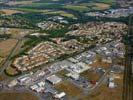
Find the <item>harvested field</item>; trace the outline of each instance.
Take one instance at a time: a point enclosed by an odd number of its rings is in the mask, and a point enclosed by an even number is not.
[[[8,55],[15,45],[16,45],[17,41],[16,39],[7,39],[9,40],[5,40],[1,42],[0,43],[0,56],[4,58],[5,57]]]
[[[110,5],[109,4],[101,3],[96,3],[93,5],[95,5],[97,9],[102,10],[109,9],[110,7]]]
[[[4,10],[0,10],[0,12],[2,12],[6,15],[10,15],[18,13],[24,13],[21,11],[14,10],[6,9],[2,9]]]
[[[106,69],[108,69],[109,68],[111,64],[106,62],[98,61],[96,61],[96,62],[90,65],[91,66],[94,68],[98,68],[99,67]]]
[[[82,76],[89,80],[98,81],[100,79],[100,75],[97,74],[97,73],[90,71],[86,70],[88,71],[86,71],[82,73],[81,72],[81,76]]]
[[[20,93],[12,92],[10,93],[0,93],[0,100],[35,100],[39,100],[37,97],[32,94],[28,92]],[[11,99],[9,99],[9,98],[10,98]]]

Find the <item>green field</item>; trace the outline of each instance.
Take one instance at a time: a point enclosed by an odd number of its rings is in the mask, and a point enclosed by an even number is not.
[[[115,3],[115,0],[95,0],[102,3],[111,4]]]
[[[100,1],[98,0],[98,2],[92,2],[77,4],[65,4],[65,5],[57,3],[56,4],[54,3],[33,3],[28,5],[20,6],[22,7],[17,9],[20,10],[30,12],[48,12],[46,11],[51,9],[54,10],[58,10],[60,11],[61,9],[66,10],[70,10],[82,12],[92,10],[100,10],[100,6],[99,8],[100,3],[101,5],[105,6],[105,5],[110,7],[111,6],[114,4],[114,0],[109,0],[105,1],[107,0],[102,0]],[[99,5],[96,4],[98,4],[99,2]],[[101,10],[103,10],[102,8]]]
[[[31,12],[35,13],[33,12],[38,13],[36,12],[40,13],[45,12],[43,13],[50,11],[48,10],[41,10],[29,8],[15,8],[15,10],[17,10],[25,12]]]
[[[80,3],[75,3],[74,4],[75,0],[70,0],[74,3],[69,3],[69,1],[63,0],[42,0],[39,2],[34,2],[27,5],[26,4],[24,5],[19,6],[19,5],[14,8],[16,10],[17,10],[30,13],[41,13],[52,16],[56,15],[63,16],[69,18],[80,18],[78,17],[82,15],[82,13],[90,11],[105,10],[110,8],[115,4],[114,0],[86,0]],[[81,0],[76,0],[76,2],[83,1]]]
[[[36,9],[28,8],[15,8],[15,10],[26,12],[31,13],[40,13],[50,15],[58,15],[70,18],[76,18],[73,14],[63,11],[60,10],[56,11],[47,9],[43,10]]]
[[[66,5],[62,7],[64,7],[64,8],[73,10],[83,12],[81,11],[86,11],[90,9],[86,6],[78,5]]]
[[[61,4],[47,3],[34,3],[27,5],[21,7],[25,8],[31,8],[42,9],[49,8],[50,9],[57,8],[61,7]]]

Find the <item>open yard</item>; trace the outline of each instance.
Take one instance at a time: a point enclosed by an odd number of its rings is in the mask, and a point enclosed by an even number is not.
[[[0,56],[4,58],[5,57],[8,55],[15,45],[16,45],[17,41],[16,39],[7,39],[9,40],[5,40],[1,42],[0,43]]]
[[[99,75],[96,73],[88,70],[86,71],[82,73],[81,72],[81,76],[82,76],[89,80],[98,81],[100,79],[100,75]]]
[[[105,85],[101,86],[97,91],[94,91],[96,92],[92,94],[85,97],[82,97],[78,100],[122,100],[122,87],[119,87],[114,89],[110,89]]]
[[[78,100],[122,100],[123,85],[123,74],[114,74],[113,77],[114,77],[114,81],[117,86],[116,88],[112,88],[112,89],[107,86],[107,84],[104,84],[101,86],[95,91],[91,94],[87,96],[80,96],[82,97]]]
[[[0,100],[39,100],[37,97],[32,94],[28,92],[24,92],[20,93],[12,92],[11,93],[9,92],[7,93],[0,93]]]
[[[106,62],[98,61],[96,61],[96,62],[90,65],[91,66],[95,68],[102,67],[100,68],[108,69],[109,68],[111,64]]]
[[[55,88],[61,91],[64,91],[70,98],[75,97],[81,95],[82,91],[83,92],[81,88],[80,90],[80,88],[76,86],[72,83],[68,81],[65,81],[55,86]]]
[[[63,78],[67,75],[66,74],[70,73],[68,71],[64,69],[65,70],[62,70],[56,73],[58,76]]]

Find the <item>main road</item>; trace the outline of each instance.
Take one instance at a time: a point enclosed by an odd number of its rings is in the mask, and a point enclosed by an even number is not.
[[[19,38],[16,44],[13,48],[8,56],[3,63],[0,68],[0,74],[2,74],[6,68],[10,65],[11,61],[11,59],[16,53],[19,49],[22,43],[23,39],[24,38]]]

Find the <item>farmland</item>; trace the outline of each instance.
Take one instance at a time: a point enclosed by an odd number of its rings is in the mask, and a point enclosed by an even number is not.
[[[64,8],[73,10],[78,11],[87,11],[88,9],[88,7],[79,5],[65,5]]]
[[[5,10],[0,10],[0,12],[2,12],[6,15],[10,15],[18,13],[23,13],[23,12],[15,10],[3,9]]]
[[[14,8],[21,11],[32,12],[43,12],[45,14],[50,14],[65,15],[68,17],[68,16],[72,16],[72,13],[69,13],[73,11],[74,13],[74,11],[78,12],[82,12],[95,10],[102,10],[109,9],[112,5],[116,5],[115,4],[114,0],[110,0],[108,1],[104,0],[100,1],[98,0],[89,2],[87,1],[88,2],[78,3],[78,2],[74,4],[70,4],[66,3],[65,5],[61,2],[65,2],[64,0],[62,1],[63,0],[53,1],[55,0],[47,1],[48,0],[44,1],[33,3],[35,2],[28,4],[30,5],[23,5],[19,7],[19,6],[16,8]],[[53,12],[48,10],[54,10]]]
[[[10,52],[15,45],[17,41],[14,39],[11,39],[7,40],[0,42],[0,52],[1,50],[0,56],[2,57],[6,57]]]
[[[94,6],[100,9],[97,9],[100,10],[101,10],[110,8],[112,5],[113,4],[104,3],[100,2],[102,3],[97,3],[93,2],[95,3],[88,3],[74,4],[67,4],[65,5],[61,4],[47,3],[34,3],[27,5],[23,6],[18,9],[22,10],[20,8],[22,8],[26,10],[27,8],[27,12],[29,8],[29,11],[34,11],[32,12],[36,11],[37,13],[37,8],[38,9],[42,11],[45,9],[45,10],[48,9],[46,10],[52,9],[56,9],[61,10],[62,9],[66,11],[66,10],[70,10],[82,12],[87,11],[93,10],[98,10],[94,8],[93,9]],[[35,8],[36,10],[34,10]]]
[[[26,12],[32,13],[30,12],[35,13],[40,13],[50,15],[59,15],[70,18],[74,18],[76,17],[72,14],[64,11],[59,10],[55,11],[57,10],[47,10],[49,9],[45,10],[42,10],[29,8],[16,8],[16,10]]]
[[[103,0],[89,0],[91,1],[85,0],[67,0],[69,1],[63,0],[50,0],[30,1],[32,0],[24,1],[26,0],[20,1],[18,0],[14,5],[10,5],[13,3],[9,2],[8,5],[9,3],[11,8],[10,10],[6,9],[2,10],[1,8],[1,14],[5,14],[7,18],[6,21],[8,26],[12,27],[27,28],[31,28],[35,29],[36,25],[36,23],[46,20],[50,17],[53,16],[61,16],[65,18],[65,19],[71,23],[81,22],[85,22],[88,20],[95,20],[95,18],[91,18],[86,16],[85,13],[92,11],[100,11],[107,10],[116,6],[116,2],[113,1],[115,0],[107,0],[109,1]],[[5,19],[1,16],[0,22],[0,26],[2,26]],[[4,7],[8,7],[6,3],[4,6]],[[19,21],[15,20],[19,18],[20,19]],[[20,14],[17,14],[18,13]]]
[[[18,93],[14,92],[10,91],[12,92],[4,93],[0,93],[0,100],[9,100],[10,97],[10,100],[27,100],[28,97],[28,100],[38,100],[38,98],[32,94],[27,92]]]

